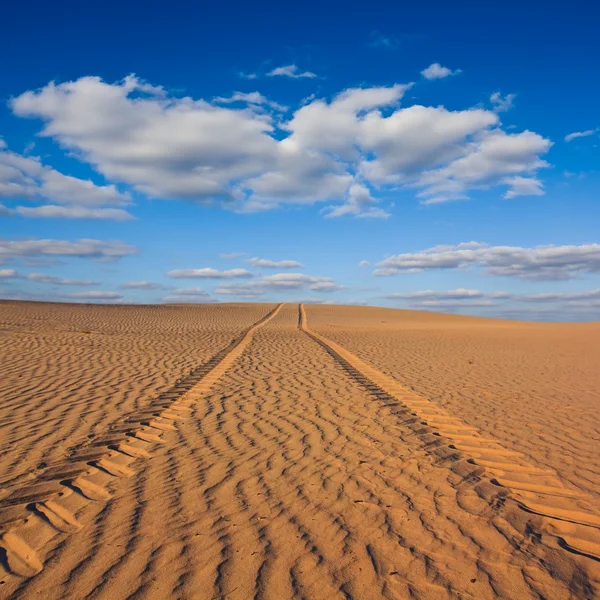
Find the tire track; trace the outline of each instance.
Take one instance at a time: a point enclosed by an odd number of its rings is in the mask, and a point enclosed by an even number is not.
[[[475,428],[466,425],[439,406],[401,385],[391,377],[379,371],[338,344],[310,330],[308,326],[305,307],[299,304],[298,327],[330,354],[351,377],[385,405],[399,408],[407,417],[403,424],[410,427],[418,434],[428,451],[452,463],[452,470],[462,477],[471,478],[475,484],[485,477],[487,486],[479,484],[476,489],[480,495],[492,501],[497,491],[506,490],[525,513],[536,515],[543,518],[544,530],[558,546],[573,553],[600,563],[600,515],[586,494],[567,489],[554,471],[541,469],[528,464],[522,454],[505,449],[494,438],[486,438]],[[525,521],[520,528],[528,527]]]
[[[48,546],[60,544],[65,536],[79,531],[84,526],[76,518],[77,512],[90,501],[107,502],[112,496],[110,488],[117,479],[135,474],[134,467],[136,459],[152,457],[152,448],[164,442],[162,433],[176,430],[175,423],[189,415],[190,407],[209,391],[243,353],[251,341],[255,331],[276,316],[281,308],[281,304],[243,332],[226,347],[142,410],[132,414],[122,422],[88,444],[75,449],[65,461],[44,467],[37,472],[35,481],[15,489],[0,499],[0,577],[4,572],[26,578],[37,575],[44,567],[38,553],[42,548],[47,554]]]
[[[267,325],[257,330],[245,351],[209,391],[185,405],[190,409],[175,431],[164,432],[165,445],[152,447],[153,459],[136,463],[134,477],[118,479],[118,491],[109,502],[90,502],[76,516],[86,528],[78,535],[61,534],[57,548],[38,552],[46,567],[36,578],[11,578],[0,592],[8,600],[87,598],[91,600],[177,599],[278,600],[302,598],[353,600],[414,600],[587,599],[597,598],[598,580],[593,579],[588,559],[539,543],[538,518],[521,511],[510,498],[502,505],[502,488],[485,481],[499,503],[492,506],[473,491],[474,480],[459,478],[423,441],[418,420],[397,402],[379,402],[341,367],[340,362],[298,328],[298,305],[285,305]],[[528,519],[529,531],[524,536],[506,520],[513,511]]]

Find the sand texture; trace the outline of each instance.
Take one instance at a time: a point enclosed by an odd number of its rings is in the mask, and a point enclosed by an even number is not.
[[[309,306],[307,310],[315,331],[338,343],[378,369],[444,408],[455,417],[497,439],[507,448],[524,453],[537,466],[556,470],[565,485],[594,496],[600,507],[600,323],[532,323],[454,316],[392,309]]]
[[[3,386],[2,441],[10,456],[2,462],[3,497],[0,501],[0,596],[8,598],[187,598],[198,599],[373,598],[572,599],[597,597],[600,589],[600,513],[597,500],[598,382],[594,360],[600,328],[596,325],[545,326],[362,308],[246,305],[159,307],[68,307],[14,303],[2,305],[4,368],[15,383]],[[89,322],[104,342],[96,347],[83,346],[75,330]],[[32,388],[20,383],[20,370],[45,382]],[[93,380],[81,398],[78,380]],[[65,380],[71,391],[58,396]],[[93,426],[93,438],[82,442]]]
[[[0,450],[0,490],[6,490],[30,478],[33,471],[53,462],[107,431],[122,418],[144,407],[157,395],[170,389],[175,383],[231,342],[233,338],[270,310],[274,305],[235,305],[195,307],[177,306],[128,307],[0,302],[0,432],[2,443]]]

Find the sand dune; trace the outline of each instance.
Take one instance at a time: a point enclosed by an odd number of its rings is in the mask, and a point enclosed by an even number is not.
[[[600,575],[600,516],[597,511],[595,465],[554,465],[549,431],[573,458],[588,462],[598,439],[592,399],[596,376],[590,356],[583,357],[576,372],[560,371],[588,339],[590,353],[598,330],[592,325],[561,334],[566,341],[561,352],[547,343],[554,333],[540,333],[530,325],[382,311],[347,308],[250,305],[214,307],[125,308],[79,307],[82,322],[95,311],[98,328],[144,322],[142,341],[128,343],[131,370],[117,364],[94,376],[97,382],[116,372],[111,395],[86,399],[81,415],[109,414],[96,420],[95,439],[68,455],[49,450],[61,434],[82,440],[86,423],[74,427],[54,418],[69,399],[21,391],[3,435],[36,433],[23,457],[50,456],[48,464],[25,479],[28,469],[6,461],[13,474],[0,505],[3,556],[0,595],[9,598],[351,598],[597,598]],[[171,382],[208,360],[170,393],[148,393],[140,405],[124,398],[130,376]],[[557,398],[541,399],[539,367],[543,362],[548,388],[588,389],[589,396],[568,397],[580,421],[556,414]],[[60,376],[76,382],[100,350],[87,351],[87,358],[71,358],[71,368],[47,377],[48,390],[61,388]],[[67,306],[2,304],[4,324],[25,311],[69,311]],[[55,353],[43,349],[29,359],[31,369],[47,369]],[[481,371],[465,380],[465,369],[455,357],[473,354]],[[82,352],[65,331],[53,332],[56,345],[65,337],[64,354]],[[15,381],[27,360],[7,352],[6,360]],[[437,371],[449,397],[471,390],[453,404],[433,387]],[[34,326],[12,348],[36,347]],[[512,385],[520,403],[493,394]],[[534,443],[527,439],[537,425],[547,436]],[[103,353],[121,347],[106,334]],[[478,389],[490,390],[489,397],[475,401]],[[165,336],[152,336],[152,326],[166,330]],[[47,447],[41,430],[54,437]]]

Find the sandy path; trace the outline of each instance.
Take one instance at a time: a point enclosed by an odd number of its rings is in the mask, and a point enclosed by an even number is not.
[[[70,305],[30,302],[0,302],[0,499],[15,487],[32,478],[39,469],[60,459],[104,433],[124,416],[147,406],[150,401],[230,343],[233,338],[272,309],[274,305],[158,306],[151,307]]]
[[[323,347],[297,328],[298,306],[286,306],[271,320],[255,331],[247,347],[209,391],[190,392],[187,400],[177,403],[176,429],[164,431],[164,445],[148,444],[153,456],[130,461],[131,477],[104,477],[113,499],[86,503],[73,513],[82,526],[78,533],[57,535],[58,542],[43,556],[45,567],[34,579],[6,578],[2,593],[17,598],[199,598],[475,598],[593,598],[597,588],[596,562],[546,544],[539,529],[540,518],[528,515],[501,491],[484,500],[476,491],[477,477],[452,472],[449,462],[432,452],[405,409],[360,385]],[[528,528],[518,520],[527,515]]]

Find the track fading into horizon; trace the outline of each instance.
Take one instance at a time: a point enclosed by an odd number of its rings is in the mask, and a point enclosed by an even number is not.
[[[598,534],[600,521],[584,499],[550,482],[550,473],[538,473],[526,462],[395,383],[342,348],[308,330],[304,310],[297,305],[283,305],[256,324],[188,390],[155,408],[143,421],[143,436],[128,428],[125,447],[115,442],[107,463],[99,456],[68,494],[28,499],[29,522],[11,528],[5,550],[22,575],[4,573],[1,598],[191,598],[195,599],[376,598],[557,598],[595,598],[599,589]],[[526,485],[542,477],[533,492]]]

